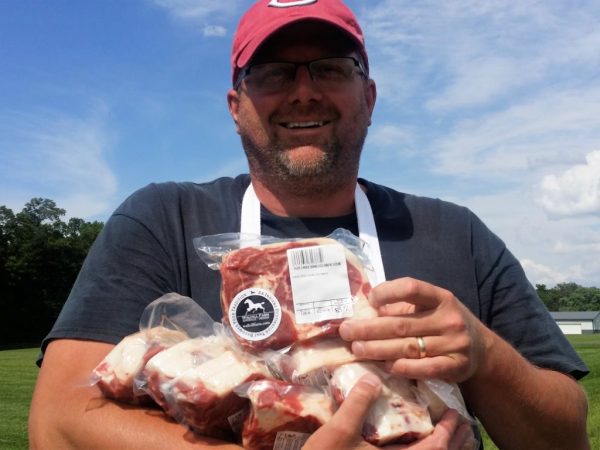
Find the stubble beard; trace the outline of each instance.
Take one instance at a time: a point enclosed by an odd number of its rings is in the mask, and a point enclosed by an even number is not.
[[[252,173],[258,177],[274,191],[287,192],[299,197],[309,197],[334,192],[346,184],[348,180],[357,177],[360,156],[366,135],[366,131],[350,146],[344,146],[337,137],[324,143],[317,144],[305,142],[284,145],[271,138],[266,148],[260,149],[252,139],[246,134],[241,134],[242,141]],[[310,157],[303,157],[297,154],[303,152],[310,153]]]
[[[283,142],[275,135],[267,136],[260,131],[250,129],[240,130],[241,141],[247,157],[251,172],[272,190],[293,195],[297,197],[311,197],[334,192],[357,177],[360,157],[367,134],[369,118],[364,115],[366,111],[360,110],[346,128],[318,142],[310,140],[299,140],[292,142]],[[252,136],[262,135],[262,139],[253,139]]]

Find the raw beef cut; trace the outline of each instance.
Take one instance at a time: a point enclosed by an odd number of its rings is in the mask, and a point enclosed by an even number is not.
[[[93,371],[92,378],[106,397],[129,403],[145,403],[150,399],[141,392],[134,391],[134,380],[140,373],[148,360],[161,351],[189,337],[185,333],[163,327],[153,327],[128,336],[122,339]]]
[[[144,388],[157,404],[163,408],[170,416],[175,417],[176,413],[165,398],[165,393],[168,389],[172,380],[180,376],[185,372],[231,349],[232,342],[223,334],[217,334],[183,341],[158,354],[149,360],[144,368],[142,375],[145,381]]]
[[[332,371],[339,366],[358,360],[351,351],[350,344],[338,337],[327,337],[319,339],[297,343],[287,353],[273,356],[272,361],[273,368],[281,378],[293,383],[317,386],[327,385]]]
[[[243,426],[242,437],[243,447],[248,450],[271,450],[275,448],[300,448],[299,444],[331,418],[334,410],[332,398],[321,390],[307,386],[287,384],[281,381],[263,380],[251,384],[246,393],[250,400],[251,406],[250,413]],[[297,446],[291,446],[290,440],[294,441]]]
[[[342,318],[305,323],[301,323],[295,316],[289,265],[287,251],[291,249],[305,248],[335,244],[343,248],[346,264],[351,306],[346,317],[363,318],[374,317],[378,314],[370,305],[367,298],[371,287],[361,261],[343,245],[331,238],[316,238],[303,240],[243,248],[229,253],[223,257],[220,268],[222,278],[221,301],[224,314],[224,322],[231,325],[239,342],[249,351],[255,352],[267,349],[282,349],[294,343],[308,340],[320,336],[335,334]],[[238,308],[245,314],[255,313],[257,337],[249,337],[236,331],[236,324],[231,322],[232,311]],[[240,293],[248,293],[241,306],[237,303]],[[270,307],[270,311],[265,311],[265,306]]]
[[[386,373],[380,363],[357,362],[341,366],[333,371],[331,383],[334,397],[340,403],[345,399],[352,388],[363,375],[370,372],[376,374],[383,382],[382,393],[370,410],[363,426],[363,438],[377,447],[391,443],[408,443],[428,435],[434,430],[427,406],[420,398],[417,393],[416,381],[403,378]]]
[[[174,380],[168,395],[173,406],[177,412],[178,419],[190,427],[194,431],[202,435],[220,438],[234,438],[241,427],[241,423],[247,412],[248,399],[239,396],[234,392],[235,388],[244,383],[265,378],[271,376],[265,366],[256,360],[250,359],[244,354],[229,350],[185,372],[179,377]]]

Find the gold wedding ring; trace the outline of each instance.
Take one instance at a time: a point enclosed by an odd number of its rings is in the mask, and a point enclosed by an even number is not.
[[[417,338],[416,336],[419,352],[419,358],[425,358],[426,356],[426,347],[425,342],[423,337],[418,336]]]

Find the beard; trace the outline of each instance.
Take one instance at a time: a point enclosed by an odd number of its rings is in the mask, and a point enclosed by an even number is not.
[[[367,133],[367,126],[362,123],[358,116],[352,122],[352,129],[345,132],[338,131],[335,135],[319,141],[300,139],[284,142],[272,135],[261,146],[253,137],[257,134],[247,131],[240,132],[241,139],[252,173],[275,191],[286,191],[297,197],[308,197],[332,192],[347,184],[349,180],[357,177],[361,152]]]

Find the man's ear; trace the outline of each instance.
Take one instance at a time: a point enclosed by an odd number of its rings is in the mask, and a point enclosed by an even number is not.
[[[376,103],[377,91],[375,81],[369,78],[366,83],[365,89],[365,93],[367,105],[369,110],[369,125],[371,125],[371,119],[374,109]]]
[[[227,98],[228,108],[231,115],[236,125],[236,129],[239,135],[239,124],[238,120],[239,102],[240,101],[239,96],[239,92],[233,88],[228,91]]]

